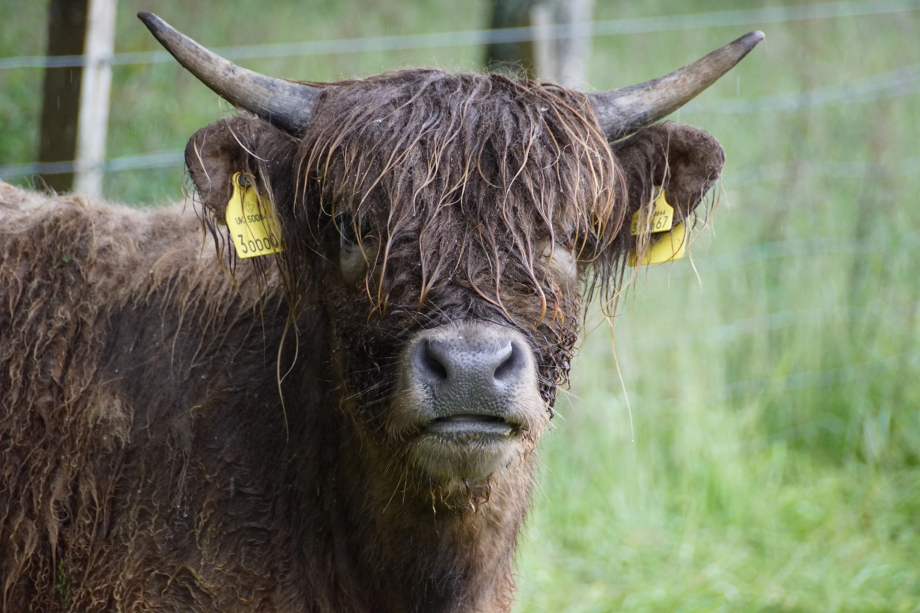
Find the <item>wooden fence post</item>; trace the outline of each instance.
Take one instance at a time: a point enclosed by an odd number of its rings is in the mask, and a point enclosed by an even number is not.
[[[484,65],[488,70],[512,74],[519,74],[523,71],[524,75],[532,79],[535,75],[534,45],[531,40],[515,42],[488,43],[485,50]],[[492,14],[490,22],[490,29],[530,27],[530,11],[537,0],[493,0]]]
[[[590,53],[591,31],[591,18],[594,0],[494,0],[491,24],[491,29],[531,27],[534,33],[533,40],[517,42],[491,43],[486,48],[485,66],[489,69],[517,74],[523,70],[527,77],[556,83],[575,89],[582,89],[586,82],[586,67]]]
[[[50,67],[45,69],[44,76],[38,161],[44,163],[69,162],[74,159],[76,149],[77,123],[82,71],[81,67]],[[83,53],[86,28],[86,15],[87,0],[51,0],[49,4],[47,57],[79,55]],[[70,191],[73,184],[73,172],[41,174],[40,178],[48,188],[58,192]]]
[[[541,80],[551,81],[573,89],[583,89],[587,78],[586,73],[591,44],[591,17],[594,0],[544,0],[532,7],[530,13],[532,25],[535,31],[534,44],[534,53],[536,73]],[[553,32],[553,28],[564,28],[564,33]]]
[[[103,180],[103,168],[105,157],[111,82],[111,61],[113,54],[117,0],[90,0],[84,56],[85,64],[83,71],[77,137],[75,190],[98,196],[102,196]]]

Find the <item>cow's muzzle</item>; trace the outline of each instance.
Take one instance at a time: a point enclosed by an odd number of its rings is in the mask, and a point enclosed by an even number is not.
[[[528,447],[543,427],[545,412],[538,385],[536,362],[532,349],[524,336],[512,328],[489,323],[468,321],[450,324],[418,333],[407,346],[400,365],[400,386],[391,422],[397,431],[409,434],[409,450],[415,464],[438,479],[485,477],[511,465]]]

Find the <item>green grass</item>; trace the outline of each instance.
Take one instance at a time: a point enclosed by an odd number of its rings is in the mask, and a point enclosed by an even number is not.
[[[920,233],[920,99],[916,79],[867,101],[846,97],[833,104],[793,112],[711,113],[712,102],[797,94],[920,64],[920,11],[897,14],[596,38],[588,82],[599,88],[620,86],[662,74],[758,26],[768,40],[678,118],[716,134],[727,152],[724,184],[713,222],[691,249],[699,279],[687,260],[643,272],[616,317],[616,354],[624,376],[621,386],[606,322],[594,311],[573,379],[541,454],[542,480],[520,549],[518,611],[920,611]],[[118,51],[154,50],[155,44],[132,15],[138,9],[154,10],[209,46],[477,29],[486,23],[487,3],[328,1],[310,3],[201,0],[183,3],[121,1]],[[193,131],[222,115],[215,97],[172,64],[116,68],[109,157],[182,148]],[[475,69],[482,50],[472,47],[252,61],[245,65],[274,75],[323,80],[415,65]],[[38,71],[0,71],[0,165],[33,160],[40,87]],[[183,169],[112,173],[106,179],[106,194],[130,202],[161,202],[179,196]],[[598,20],[757,7],[752,1],[728,6],[711,0],[598,3]],[[2,55],[42,52],[43,11],[22,8],[16,28],[0,23]]]
[[[692,250],[700,276],[686,263],[656,268],[641,276],[616,320],[616,353],[625,378],[620,385],[605,322],[587,339],[575,367],[576,377],[544,452],[543,480],[519,557],[521,611],[920,611],[920,332],[917,321],[920,310],[920,208],[913,203],[920,184],[920,106],[915,88],[872,102],[849,102],[801,111],[724,115],[704,112],[706,101],[682,112],[680,119],[711,131],[722,141],[729,159],[713,232],[706,230]],[[920,49],[908,42],[920,25],[920,16],[908,14],[763,26],[768,40],[706,97],[732,99],[794,94],[919,63]],[[594,63],[593,83],[615,85],[648,77],[647,64],[659,65],[661,73],[682,60],[659,61],[675,52],[665,40],[622,38],[597,41],[595,55],[609,45],[617,76],[612,80]],[[677,48],[708,49],[739,33],[718,29],[677,34]],[[630,49],[660,50],[653,61],[629,63]],[[837,164],[873,164],[870,178]],[[772,167],[767,179],[755,182],[744,170]],[[662,13],[690,12],[676,5]],[[632,435],[624,387],[632,409]]]

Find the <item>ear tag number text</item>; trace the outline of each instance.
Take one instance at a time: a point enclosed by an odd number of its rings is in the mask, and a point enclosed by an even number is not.
[[[656,193],[653,203],[653,207],[651,211],[647,211],[643,217],[641,209],[634,214],[631,219],[630,230],[630,234],[633,236],[639,235],[641,227],[641,233],[656,233],[668,231],[672,229],[674,209],[666,202],[664,189],[660,187],[655,187]]]
[[[647,250],[640,262],[636,249],[630,250],[628,262],[629,266],[646,265],[676,260],[684,257],[686,249],[686,233],[685,222],[673,227],[674,209],[666,201],[664,189],[656,185],[654,198],[650,210],[639,210],[632,216],[630,230],[632,236],[651,234],[655,235],[651,240],[656,241]]]
[[[232,179],[233,192],[226,210],[226,222],[238,256],[242,259],[278,253],[284,251],[280,230],[271,205],[264,203],[243,173],[235,173]]]

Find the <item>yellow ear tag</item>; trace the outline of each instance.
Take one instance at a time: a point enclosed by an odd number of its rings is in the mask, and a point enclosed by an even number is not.
[[[649,247],[639,265],[648,265],[680,259],[684,257],[686,249],[686,240],[685,223],[680,223],[667,233],[661,234],[657,243]],[[634,267],[637,265],[637,255],[634,250],[630,252],[628,262],[629,266]]]
[[[648,217],[643,224],[642,233],[655,233],[668,231],[672,229],[674,209],[666,202],[664,188],[655,186],[656,194],[653,202],[654,208],[650,213],[646,213]],[[641,209],[632,216],[630,228],[630,234],[636,237],[640,232],[640,220],[642,211]]]
[[[281,233],[271,205],[264,206],[260,198],[243,173],[235,173],[232,178],[233,192],[226,210],[226,222],[238,256],[243,259],[283,252],[284,248],[281,238]]]

